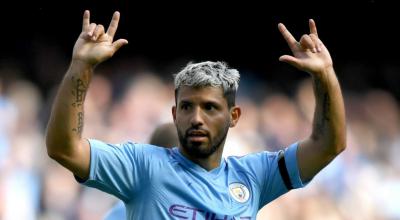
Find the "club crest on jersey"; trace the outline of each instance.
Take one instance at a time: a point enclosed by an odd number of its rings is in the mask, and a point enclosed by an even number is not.
[[[250,193],[248,189],[244,184],[235,182],[237,183],[231,183],[229,186],[229,190],[230,194],[237,202],[244,203],[249,200],[250,194]]]

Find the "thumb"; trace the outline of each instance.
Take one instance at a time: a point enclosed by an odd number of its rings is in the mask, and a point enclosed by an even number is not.
[[[114,42],[113,42],[112,46],[114,47],[115,51],[116,51],[122,47],[123,46],[129,43],[128,42],[126,39],[120,39],[118,40]]]
[[[286,55],[282,55],[279,59],[279,61],[287,63],[297,68],[301,67],[300,66],[300,60],[297,58],[292,56]]]

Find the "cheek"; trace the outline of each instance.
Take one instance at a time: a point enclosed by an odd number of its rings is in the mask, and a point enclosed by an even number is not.
[[[225,115],[221,115],[220,117],[216,118],[215,117],[213,121],[212,119],[212,122],[216,131],[220,133],[220,132],[224,132],[226,129],[226,127],[229,127],[230,122],[230,118]]]
[[[182,117],[177,117],[175,121],[175,123],[178,129],[180,130],[184,130],[187,125],[186,120]]]

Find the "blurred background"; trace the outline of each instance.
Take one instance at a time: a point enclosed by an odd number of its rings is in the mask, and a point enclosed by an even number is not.
[[[292,191],[269,204],[261,210],[257,219],[364,219],[400,219],[400,162],[396,158],[400,153],[400,68],[399,41],[396,33],[400,16],[371,0],[350,8],[346,5],[335,7],[335,14],[325,13],[332,6],[327,2],[324,10],[305,7],[285,11],[289,5],[274,8],[251,3],[221,4],[212,3],[182,4],[177,8],[163,2],[143,4],[124,1],[114,1],[106,3],[83,1],[49,5],[39,2],[29,5],[0,8],[2,24],[0,63],[0,219],[42,220],[101,219],[106,211],[117,201],[114,197],[93,189],[80,186],[70,173],[48,157],[45,149],[44,133],[54,95],[69,64],[73,46],[80,32],[83,10],[90,9],[92,22],[108,25],[113,12],[118,9],[122,14],[116,38],[126,38],[130,42],[110,59],[97,67],[86,99],[84,136],[115,143],[130,140],[147,143],[151,131],[158,125],[172,120],[171,107],[174,103],[172,76],[191,61],[222,60],[240,71],[241,79],[237,102],[242,108],[243,114],[238,126],[230,130],[225,148],[224,156],[245,154],[265,150],[275,151],[310,135],[314,101],[309,75],[278,61],[279,55],[291,53],[276,27],[279,22],[283,22],[297,39],[308,32],[308,18],[315,18],[320,37],[330,51],[344,95],[347,118],[347,149],[327,167],[304,189]]]

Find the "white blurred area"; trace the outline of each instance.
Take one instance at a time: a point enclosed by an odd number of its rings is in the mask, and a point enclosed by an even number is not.
[[[400,162],[397,158],[400,154],[400,119],[399,104],[393,95],[384,90],[371,89],[367,92],[359,93],[344,90],[347,118],[347,149],[311,181],[307,187],[289,192],[266,206],[259,212],[258,219],[291,220],[337,220],[341,219],[362,220],[400,219]],[[92,220],[101,219],[106,211],[115,203],[116,198],[97,190],[80,186],[74,179],[72,174],[48,157],[45,149],[44,138],[45,126],[56,87],[44,98],[37,85],[23,78],[10,78],[4,77],[16,70],[1,68],[0,73],[0,219],[5,220]],[[138,142],[147,142],[151,131],[158,125],[172,120],[171,107],[174,103],[174,95],[171,73],[137,70],[134,65],[113,66],[119,73],[97,71],[93,78],[85,103],[85,119],[83,136],[100,139],[112,143],[118,143],[129,139]],[[294,89],[294,95],[290,96],[281,92],[267,93],[257,100],[241,89],[252,87],[243,71],[236,104],[242,107],[242,116],[237,127],[231,129],[225,147],[224,156],[239,155],[266,150],[275,151],[304,138],[310,133],[313,114],[314,100],[311,83],[307,79],[298,83],[298,87]],[[171,76],[162,78],[159,76],[168,74]],[[179,70],[182,66],[176,66],[175,71]]]

